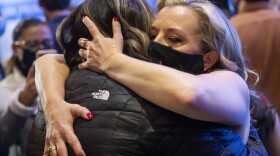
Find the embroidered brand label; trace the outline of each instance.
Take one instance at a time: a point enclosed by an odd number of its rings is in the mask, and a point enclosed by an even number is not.
[[[108,99],[110,95],[109,91],[105,90],[99,90],[99,92],[93,92],[91,95],[94,97],[92,98],[104,100],[108,100]]]

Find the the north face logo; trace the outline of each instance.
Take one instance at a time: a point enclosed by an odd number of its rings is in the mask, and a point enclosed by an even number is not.
[[[94,97],[92,98],[104,100],[108,100],[108,99],[110,95],[109,91],[105,90],[99,90],[99,92],[93,92],[91,95]]]

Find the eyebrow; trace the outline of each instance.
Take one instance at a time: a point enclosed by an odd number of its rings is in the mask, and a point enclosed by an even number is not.
[[[172,33],[173,32],[178,33],[184,36],[189,36],[191,35],[187,33],[175,28],[169,28],[168,27],[167,32],[171,32]]]
[[[167,28],[167,30],[165,31],[173,33],[172,32],[178,33],[184,36],[191,36],[191,34],[189,34],[180,30],[176,28]],[[154,27],[156,26],[151,26],[150,29],[150,31],[158,31],[158,28]]]

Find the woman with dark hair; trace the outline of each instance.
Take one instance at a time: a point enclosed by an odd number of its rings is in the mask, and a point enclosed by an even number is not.
[[[145,151],[142,151],[139,143],[138,143],[141,131],[149,124],[145,120],[146,126],[139,122],[143,115],[140,104],[150,105],[146,101],[124,87],[110,79],[105,75],[87,70],[78,70],[77,66],[84,60],[79,56],[78,52],[81,47],[77,44],[79,38],[83,37],[92,38],[87,28],[82,21],[82,17],[86,15],[95,21],[103,35],[109,37],[113,35],[111,22],[113,18],[122,21],[124,34],[124,50],[127,55],[138,59],[147,60],[147,53],[149,42],[148,32],[154,18],[154,15],[147,2],[142,0],[87,0],[77,7],[61,24],[58,29],[58,39],[65,52],[64,56],[67,64],[71,71],[65,86],[66,92],[66,96],[65,100],[74,103],[79,103],[92,111],[96,111],[95,115],[99,114],[99,120],[92,120],[88,122],[78,119],[75,122],[74,129],[87,155],[106,155],[106,153],[113,153],[127,155],[128,153],[144,155]],[[29,146],[28,155],[42,155],[45,150],[45,155],[50,154],[54,146],[49,146],[55,143],[47,141],[43,145],[45,138],[37,139],[45,135],[44,111],[48,117],[48,110],[43,111],[40,105],[39,110],[31,133]],[[126,127],[122,130],[121,125],[115,125],[120,122],[119,117],[126,118],[122,126]],[[65,145],[59,144],[55,144],[59,150],[65,149]],[[55,129],[52,133],[47,133],[47,137],[53,137],[50,135],[56,134]],[[74,155],[72,150],[68,147],[68,155]],[[118,135],[126,136],[126,139],[118,138]],[[136,128],[140,126],[144,126],[138,132]],[[57,115],[66,116],[63,114],[69,112],[63,112]],[[67,155],[67,153],[58,153],[58,155]],[[125,105],[130,105],[132,106],[124,109]],[[106,85],[107,89],[99,88]],[[87,115],[92,118],[92,112]],[[47,128],[50,126],[47,121]],[[76,151],[75,155],[80,155]],[[106,95],[107,92],[111,95]],[[92,132],[96,135],[91,135]],[[95,142],[90,143],[91,140]]]
[[[74,23],[62,24],[61,29],[69,33],[65,36],[60,36],[61,45],[72,54],[65,54],[65,59],[70,70],[70,74],[65,84],[65,101],[72,103],[78,103],[84,107],[67,103],[60,98],[64,96],[63,82],[68,74],[69,69],[52,58],[58,56],[47,56],[36,63],[43,64],[50,60],[60,68],[56,83],[46,85],[46,77],[40,72],[47,68],[41,66],[38,75],[43,77],[37,79],[39,90],[44,103],[47,128],[44,153],[52,155],[67,155],[65,143],[69,144],[73,149],[76,155],[126,155],[267,155],[254,128],[250,129],[249,90],[245,82],[246,77],[249,71],[245,66],[237,34],[221,11],[207,1],[165,1],[153,25],[150,37],[155,41],[150,43],[147,56],[148,43],[145,32],[149,31],[138,25],[145,21],[142,13],[134,10],[136,3],[131,0],[115,7],[105,7],[110,4],[117,4],[121,1],[101,1],[96,0],[92,3],[100,8],[95,8],[86,1],[82,7],[89,7],[95,12],[90,15],[73,12],[69,19],[74,19]],[[41,136],[44,130],[44,125],[42,121],[43,111],[41,115],[37,116],[33,133]],[[102,11],[111,16],[108,20],[96,21]],[[84,29],[78,29],[74,27],[83,27],[82,20],[91,31],[84,34]],[[93,72],[86,70],[76,70],[79,63],[79,68],[89,68],[98,72]],[[40,139],[37,143],[42,153],[44,148]],[[73,120],[78,116],[93,120],[86,121],[81,119]],[[114,14],[106,13],[108,8],[112,9]],[[73,151],[68,146],[68,154],[72,155]],[[109,33],[105,31],[106,22],[108,27]],[[128,35],[132,31],[138,35]],[[77,137],[72,134],[73,127]],[[117,7],[126,7],[118,11]],[[56,92],[47,92],[56,88]],[[83,49],[79,50],[78,42]],[[35,134],[32,139],[34,143],[36,136]],[[30,151],[35,152],[31,145]],[[112,27],[107,23],[112,21]],[[132,9],[133,16],[128,10]],[[91,113],[88,109],[94,112],[95,116]],[[108,5],[96,5],[99,3]],[[92,24],[91,18],[96,24]],[[160,63],[168,67],[156,64]],[[229,89],[230,93],[224,90]],[[85,57],[85,62],[81,63]],[[45,91],[39,87],[44,87]]]

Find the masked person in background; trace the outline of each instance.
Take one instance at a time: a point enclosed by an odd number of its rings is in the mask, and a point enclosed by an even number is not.
[[[37,93],[34,80],[35,70],[33,64],[34,60],[36,59],[37,51],[45,49],[53,48],[53,41],[51,31],[47,24],[36,19],[27,19],[20,22],[15,28],[13,32],[13,42],[12,46],[13,54],[7,64],[7,76],[0,83],[0,132],[0,155],[3,156],[7,155],[16,156],[20,156],[25,155],[25,151],[27,142],[27,138],[33,121],[33,116],[37,109]]]

